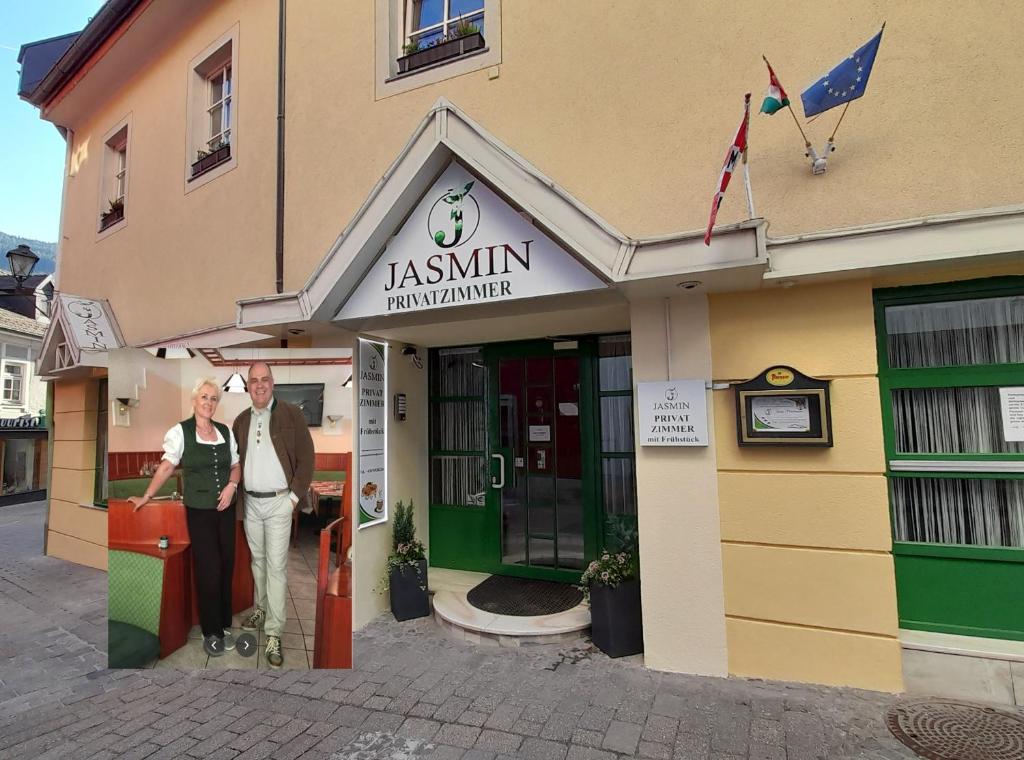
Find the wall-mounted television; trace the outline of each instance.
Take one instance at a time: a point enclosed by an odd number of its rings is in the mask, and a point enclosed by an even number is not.
[[[307,424],[311,427],[322,427],[323,402],[325,385],[321,383],[307,383],[303,384],[274,384],[274,394],[276,398],[296,405],[302,412]]]

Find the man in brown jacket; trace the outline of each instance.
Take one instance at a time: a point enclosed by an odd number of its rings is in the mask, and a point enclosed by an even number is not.
[[[255,363],[248,369],[248,390],[253,406],[239,414],[232,425],[242,467],[241,489],[244,494],[244,527],[252,558],[252,569],[255,585],[255,604],[253,612],[242,625],[243,630],[256,631],[262,626],[266,634],[266,658],[270,667],[277,668],[283,664],[281,640],[286,615],[288,554],[293,512],[306,497],[314,471],[315,457],[312,438],[302,413],[296,406],[273,398],[274,381],[269,364]]]

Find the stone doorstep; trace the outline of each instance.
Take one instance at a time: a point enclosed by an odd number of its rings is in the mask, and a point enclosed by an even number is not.
[[[565,612],[552,615],[525,617],[497,615],[473,608],[467,601],[465,591],[446,591],[436,591],[433,597],[434,616],[442,630],[450,637],[460,640],[484,645],[516,647],[526,644],[544,644],[580,640],[589,629],[590,623],[589,608],[583,604]]]
[[[902,649],[940,653],[994,660],[1006,660],[1014,662],[1024,662],[1024,641],[1019,641],[974,637],[904,629],[899,629],[899,637]]]

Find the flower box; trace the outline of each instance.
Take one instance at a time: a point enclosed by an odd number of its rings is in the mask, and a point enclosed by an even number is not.
[[[104,230],[124,219],[124,209],[122,205],[121,207],[112,208],[109,210],[101,214],[100,221],[100,231]]]
[[[231,154],[230,149],[230,144],[225,144],[203,156],[191,165],[191,174],[193,178],[230,159]]]
[[[390,570],[389,577],[390,606],[396,620],[401,621],[428,616],[430,612],[430,605],[427,587],[427,559],[421,559],[414,565],[405,564]]]
[[[590,596],[592,625],[591,638],[594,644],[610,657],[619,657],[640,653],[644,651],[640,587],[639,579],[632,579],[612,587],[593,584],[590,589]]]
[[[472,34],[454,38],[398,58],[399,73],[407,73],[426,66],[483,49],[486,44],[480,31]]]

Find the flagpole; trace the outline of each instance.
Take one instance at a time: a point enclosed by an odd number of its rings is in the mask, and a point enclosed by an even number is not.
[[[805,148],[809,148],[811,144],[803,130],[790,103],[787,107],[804,141]],[[773,70],[766,56],[762,53],[762,57],[771,72]]]
[[[844,109],[838,122],[832,134],[828,139],[828,143],[834,143],[834,137],[837,132],[840,125],[848,109],[849,105],[851,101],[847,101],[844,107]]]
[[[743,152],[744,180],[749,218],[756,218],[755,214],[749,170],[748,153],[750,141],[750,129],[749,108],[751,93],[745,94],[745,108],[747,123],[747,130],[746,145]]]

